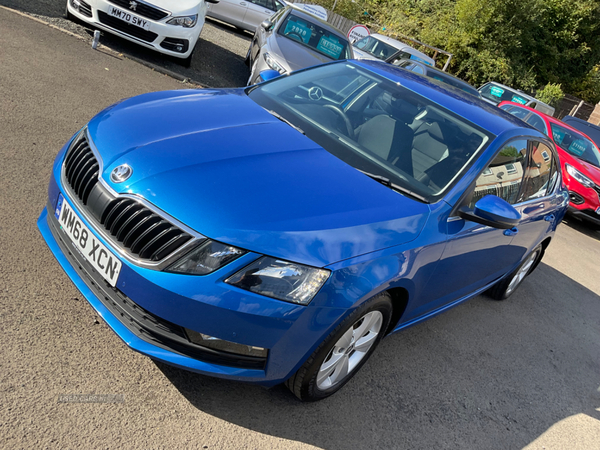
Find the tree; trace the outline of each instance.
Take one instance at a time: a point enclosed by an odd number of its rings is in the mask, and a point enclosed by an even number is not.
[[[449,71],[476,85],[492,80],[531,92],[538,87],[550,83],[561,84],[566,92],[573,93],[580,92],[590,100],[598,71],[592,72],[594,67],[600,65],[600,2],[595,0],[471,0],[367,0],[370,14],[374,16],[374,20],[391,32],[399,32],[455,54]]]

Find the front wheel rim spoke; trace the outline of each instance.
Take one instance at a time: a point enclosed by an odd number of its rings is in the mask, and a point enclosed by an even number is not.
[[[375,341],[379,333],[370,332],[368,333],[357,341],[354,348],[357,352],[365,353],[368,351]]]
[[[337,383],[342,380],[348,375],[349,369],[349,359],[347,355],[343,355],[343,356],[337,364],[334,370],[330,376],[332,385]]]

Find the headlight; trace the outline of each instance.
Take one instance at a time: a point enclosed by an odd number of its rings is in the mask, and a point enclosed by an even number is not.
[[[588,187],[593,188],[595,184],[592,180],[583,174],[572,166],[568,164],[565,164],[565,167],[568,173],[575,179],[579,182],[586,187]]]
[[[323,285],[330,275],[330,271],[310,267],[303,265],[275,259],[270,257],[263,257],[228,278],[225,282],[234,286],[269,297],[303,305],[309,304],[312,299]]]
[[[177,17],[173,17],[165,23],[172,25],[181,26],[187,28],[191,28],[195,26],[197,22],[198,15],[196,14],[194,15]]]
[[[243,255],[245,251],[232,246],[225,245],[211,240],[207,240],[197,248],[183,257],[175,263],[167,268],[165,271],[185,274],[198,275],[203,275],[211,273]]]
[[[281,74],[285,74],[286,73],[286,69],[284,69],[268,52],[264,52],[264,57],[265,61],[270,68],[277,71]]]

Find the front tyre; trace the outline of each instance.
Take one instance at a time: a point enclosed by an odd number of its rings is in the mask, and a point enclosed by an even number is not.
[[[496,300],[504,300],[514,293],[525,277],[533,271],[544,254],[542,246],[538,246],[528,255],[515,271],[514,271],[507,277],[501,280],[488,291],[488,296]]]
[[[392,314],[392,304],[390,296],[386,291],[372,298],[352,313],[339,325],[332,332],[321,344],[298,371],[291,378],[286,381],[286,385],[301,401],[315,401],[328,397],[337,391],[347,383],[369,358],[383,337],[389,325]]]

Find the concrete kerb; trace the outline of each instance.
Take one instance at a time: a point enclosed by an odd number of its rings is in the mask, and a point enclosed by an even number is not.
[[[177,73],[131,55],[120,53],[100,43],[99,42],[97,49],[108,53],[113,56],[126,58],[158,72],[168,76],[182,83],[191,85],[191,87],[204,88],[208,87],[190,78]],[[89,42],[91,46],[91,38],[87,38],[57,26],[47,21],[23,12],[1,5],[0,8],[10,12],[40,23],[80,40]]]

